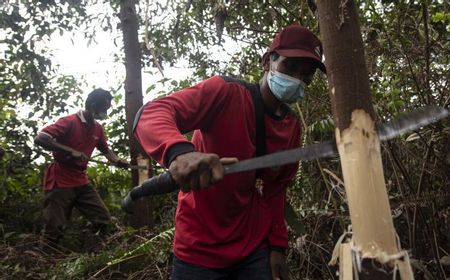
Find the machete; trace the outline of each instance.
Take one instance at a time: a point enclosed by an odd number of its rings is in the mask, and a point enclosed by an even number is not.
[[[291,149],[241,161],[236,163],[224,166],[224,175],[252,170],[279,166],[293,163],[303,161],[331,156],[337,153],[337,149],[335,139],[301,148]],[[446,109],[436,106],[425,106],[403,115],[377,127],[378,136],[381,141],[389,140],[398,136],[405,132],[415,130],[446,117],[450,114]],[[172,177],[170,173],[166,171],[145,181],[139,186],[134,187],[121,202],[122,209],[129,213],[133,213],[134,201],[141,197],[169,193],[179,189],[179,187]]]
[[[135,170],[147,169],[150,168],[146,165],[129,165],[126,167],[118,167],[119,168]],[[116,165],[113,164],[109,162],[98,160],[91,158],[90,158],[86,161],[105,165],[117,167]],[[48,156],[48,154],[36,148],[32,150],[39,154],[44,156]],[[68,156],[65,158],[68,160],[72,157]]]
[[[119,167],[119,168],[135,170],[144,169],[148,169],[148,166],[144,165],[129,165],[126,167]],[[100,164],[108,165],[109,166],[113,166],[117,167],[117,166],[109,162],[107,162],[90,158],[88,161]]]

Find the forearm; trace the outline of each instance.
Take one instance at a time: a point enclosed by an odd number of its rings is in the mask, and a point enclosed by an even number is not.
[[[35,144],[42,147],[47,150],[52,151],[60,152],[71,153],[75,150],[69,147],[59,143],[54,140],[49,136],[48,135],[43,133],[39,133],[34,140]]]
[[[269,204],[273,212],[273,222],[271,230],[269,237],[270,253],[270,263],[272,274],[272,279],[289,280],[289,270],[286,261],[286,250],[288,246],[288,235],[284,217],[284,212],[286,197],[286,189],[277,194],[271,198]]]
[[[274,192],[272,193],[267,192],[268,198],[269,199],[268,203],[273,215],[272,225],[269,237],[269,242],[270,246],[277,247],[281,247],[288,248],[288,233],[285,221],[285,213],[286,195],[287,187],[294,177],[298,169],[298,165],[294,165],[289,165],[285,166],[281,172],[283,172],[278,178],[275,184],[277,184],[279,188],[274,188]]]
[[[108,159],[109,163],[110,162],[114,164],[116,164],[119,160],[119,156],[118,158],[116,154],[115,156],[115,154],[112,150],[108,150],[108,152],[103,155]]]
[[[170,159],[179,154],[174,146],[190,146],[192,151],[194,150],[192,145],[182,134],[180,126],[182,122],[176,122],[177,116],[171,113],[174,112],[180,112],[186,109],[171,107],[175,105],[169,104],[175,96],[171,96],[161,100],[157,100],[147,104],[143,111],[135,130],[135,135],[139,142],[147,153],[158,162],[164,166],[168,167]],[[158,133],[153,133],[148,131],[158,131]],[[173,152],[169,154],[170,149],[173,148]]]
[[[206,129],[210,126],[217,114],[228,100],[227,97],[231,94],[227,84],[221,77],[214,77],[198,84],[192,87],[175,92],[166,97],[155,100],[147,104],[143,109],[134,132],[137,139],[146,152],[159,163],[167,167],[172,159],[177,155],[190,151],[194,151],[192,143],[185,138],[182,134],[198,129]],[[180,147],[181,144],[183,151],[174,150],[174,146]]]
[[[288,247],[288,237],[287,230],[284,217],[284,211],[286,196],[285,189],[270,199],[269,204],[272,210],[273,217],[271,230],[269,236],[269,245],[274,248],[274,250],[282,252],[286,248]]]

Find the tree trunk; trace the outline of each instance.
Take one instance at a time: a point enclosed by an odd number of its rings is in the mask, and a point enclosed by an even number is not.
[[[132,0],[120,0],[120,17],[124,43],[126,75],[125,84],[125,101],[126,117],[128,130],[131,164],[136,166],[138,157],[145,154],[140,151],[140,147],[132,132],[133,124],[136,114],[139,109],[143,104],[141,66],[141,51],[138,36],[138,20],[135,8],[136,1]],[[130,220],[132,226],[137,227],[152,226],[153,222],[151,208],[147,207],[150,203],[150,198],[143,198],[144,201],[140,201],[136,206],[136,210]],[[137,186],[139,182],[138,170],[132,170],[132,186]]]
[[[361,35],[355,3],[353,0],[330,1],[324,0],[317,1],[319,21],[324,49],[333,114],[336,130],[336,140],[340,156],[352,227],[351,253],[354,260],[362,260],[353,264],[353,271],[357,271],[359,279],[392,279],[395,267],[399,268],[402,279],[413,279],[409,263],[403,261],[406,253],[400,252],[397,242],[384,177],[381,158],[379,138],[375,129],[375,115],[371,102],[370,90]],[[346,279],[353,279],[348,275]]]

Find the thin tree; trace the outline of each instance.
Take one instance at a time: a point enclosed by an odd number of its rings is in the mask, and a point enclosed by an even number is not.
[[[406,252],[401,251],[397,242],[384,177],[380,151],[380,144],[375,125],[375,114],[371,101],[368,73],[366,67],[362,39],[355,2],[351,0],[334,1],[318,0],[317,4],[321,33],[324,46],[325,59],[335,126],[336,142],[338,147],[348,202],[352,228],[352,237],[350,241],[342,246],[340,258],[341,266],[341,279],[376,279],[392,279],[393,275],[398,267],[402,279],[413,279]]]
[[[131,164],[136,165],[138,157],[146,155],[140,151],[140,147],[132,132],[133,124],[136,114],[143,103],[142,87],[141,64],[141,50],[138,37],[138,18],[135,7],[137,1],[133,0],[120,0],[120,13],[121,27],[123,35],[125,58],[126,75],[124,89],[125,87],[125,101],[126,117],[128,130]],[[136,205],[136,210],[132,216],[130,221],[131,225],[138,228],[145,226],[153,227],[152,208],[152,204],[149,198],[141,198]],[[133,186],[139,185],[139,175],[137,170],[132,170],[132,182]]]

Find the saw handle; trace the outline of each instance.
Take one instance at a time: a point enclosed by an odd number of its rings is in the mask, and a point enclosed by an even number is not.
[[[134,202],[139,198],[147,196],[159,195],[173,192],[180,188],[173,178],[171,174],[167,171],[145,181],[140,185],[133,188],[121,202],[121,209],[128,213],[133,213],[134,207]]]

